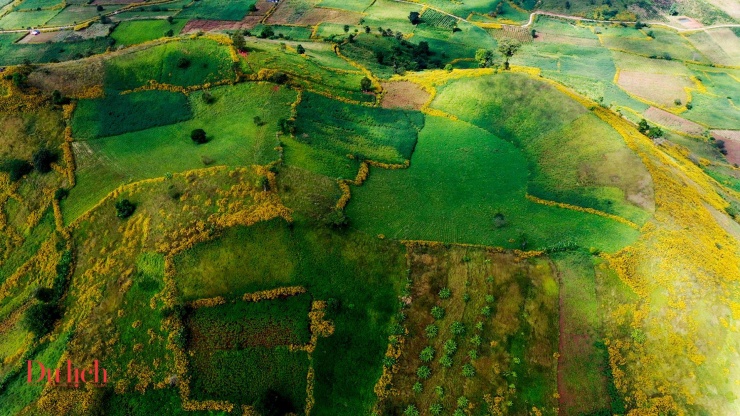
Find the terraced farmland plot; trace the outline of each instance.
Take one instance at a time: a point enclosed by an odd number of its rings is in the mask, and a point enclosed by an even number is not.
[[[315,94],[305,93],[298,109],[298,116],[296,124],[296,145],[288,147],[286,157],[304,168],[332,176],[354,177],[356,162],[352,163],[348,169],[339,168],[340,163],[349,162],[348,156],[353,156],[355,160],[368,159],[385,163],[403,163],[410,158],[415,146],[418,131],[423,125],[423,117],[420,112],[368,107],[341,103]],[[326,158],[335,161],[328,165],[318,164],[307,165],[306,152],[324,155],[319,160]]]
[[[452,30],[456,25],[458,19],[433,9],[426,9],[426,11],[421,15],[422,23],[438,28]]]
[[[76,142],[74,147],[78,166],[77,175],[77,184],[70,193],[77,196],[64,201],[65,219],[72,220],[94,205],[96,201],[117,187],[130,181],[162,176],[169,172],[178,172],[213,165],[241,166],[269,162],[277,159],[278,154],[275,150],[278,119],[290,116],[290,104],[296,99],[296,92],[268,83],[250,83],[229,87],[221,87],[209,91],[216,99],[212,104],[205,103],[199,91],[188,96],[193,115],[192,119],[178,123],[154,127],[139,131],[82,142]],[[197,146],[190,138],[191,131],[200,128],[205,129],[209,142]],[[259,116],[263,123],[259,125],[254,124],[254,116]]]
[[[231,20],[236,21],[241,20],[249,13],[249,6],[255,4],[257,0],[199,0],[191,6],[184,9],[176,15],[178,18],[201,19],[224,20]]]
[[[352,188],[352,198],[346,209],[354,227],[374,235],[380,234],[393,239],[426,240],[481,244],[511,248],[524,248],[541,249],[568,241],[587,247],[600,247],[611,252],[636,237],[637,231],[614,221],[589,214],[536,204],[525,198],[527,183],[527,162],[522,152],[511,144],[482,129],[463,122],[454,122],[445,118],[427,117],[409,168],[404,170],[388,170],[372,168],[368,180],[361,186]],[[506,226],[498,228],[494,225],[494,215],[502,213],[508,222]]]
[[[169,42],[142,50],[116,56],[106,61],[105,66],[105,81],[107,87],[121,91],[133,89],[148,84],[151,79],[159,83],[186,87],[227,80],[234,79],[235,75],[228,49],[224,46],[208,39],[197,39],[193,40]]]

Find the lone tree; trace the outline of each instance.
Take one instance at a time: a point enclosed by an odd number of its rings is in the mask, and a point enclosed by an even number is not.
[[[238,31],[236,31],[231,35],[231,39],[234,47],[239,51],[245,51],[246,49],[246,42],[245,42],[243,34]]]
[[[489,50],[483,49],[478,49],[475,54],[475,58],[481,68],[485,68],[489,67],[493,65],[493,52]]]
[[[33,333],[38,338],[39,338],[49,333],[53,328],[54,324],[61,316],[60,308],[56,304],[50,303],[40,303],[32,306],[27,310],[24,316],[24,323],[27,329]]]
[[[509,69],[509,59],[518,51],[521,46],[521,42],[515,39],[509,38],[504,38],[499,41],[498,51],[505,56],[504,68],[507,70]]]
[[[52,169],[51,164],[58,161],[58,154],[46,148],[43,148],[34,153],[33,158],[33,165],[36,170],[41,173],[49,173]]]
[[[372,88],[372,84],[371,80],[367,77],[363,77],[360,82],[361,89],[364,91],[370,91]]]
[[[190,136],[192,141],[198,144],[202,144],[207,142],[206,132],[202,129],[196,129],[191,132],[191,136]]]
[[[125,219],[131,216],[134,212],[136,208],[136,205],[127,199],[124,199],[116,202],[115,206],[118,218]]]
[[[305,49],[300,43],[296,48],[297,53],[302,55],[305,54]]]
[[[416,25],[420,23],[421,21],[419,12],[411,11],[408,17],[410,21],[413,25]]]

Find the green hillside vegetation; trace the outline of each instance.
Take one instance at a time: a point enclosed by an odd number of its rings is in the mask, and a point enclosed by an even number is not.
[[[174,35],[178,35],[187,22],[185,19],[177,19],[170,23],[166,20],[157,20],[127,21],[121,22],[111,34],[111,38],[115,40],[117,45],[132,45],[142,43],[163,37],[166,32],[172,30]]]
[[[512,142],[524,152],[531,174],[527,191],[537,197],[596,209],[618,215],[639,223],[646,220],[650,214],[639,207],[650,209],[652,202],[652,189],[641,182],[649,175],[639,159],[631,153],[619,135],[605,123],[592,115],[579,104],[552,88],[525,76],[513,74],[502,74],[494,76],[454,81],[444,86],[433,103],[435,107],[451,113]],[[627,200],[643,199],[642,203],[628,203]],[[474,102],[469,97],[477,97]]]
[[[231,60],[227,49],[211,40],[203,39],[195,39],[186,41],[170,42],[130,53],[118,55],[106,61],[105,83],[110,88],[123,91],[147,85],[151,79],[160,83],[186,87],[227,80],[234,78]]]
[[[79,148],[86,155],[78,160],[78,184],[70,192],[71,197],[64,201],[65,218],[70,221],[80,215],[98,200],[117,187],[130,181],[163,176],[168,173],[200,168],[210,164],[237,166],[255,163],[267,163],[277,158],[275,134],[278,130],[278,120],[289,116],[291,103],[296,99],[296,92],[267,83],[252,83],[229,87],[219,87],[208,92],[216,99],[211,105],[203,101],[203,91],[189,95],[188,100],[193,115],[190,120],[80,143]],[[197,146],[190,138],[191,131],[205,127],[209,143]],[[171,115],[187,116],[179,98],[171,109]],[[80,114],[80,124],[84,119],[97,120],[99,116]],[[97,110],[92,106],[84,106],[82,110]],[[260,125],[255,124],[254,116],[260,117]],[[156,158],[161,163],[151,163],[152,158]],[[151,117],[149,126],[158,118]],[[173,98],[182,95],[173,92]],[[175,121],[168,116],[166,120]]]
[[[637,235],[636,231],[615,221],[589,214],[536,204],[525,198],[528,174],[526,156],[513,145],[482,129],[463,122],[454,122],[443,118],[427,117],[409,168],[405,170],[372,169],[370,177],[361,187],[353,188],[353,196],[346,211],[354,227],[374,235],[382,234],[392,239],[426,240],[489,245],[510,248],[543,249],[572,243],[584,247],[596,247],[609,251],[614,251],[627,244]],[[494,220],[497,213],[503,214],[506,224],[497,228]]]
[[[190,119],[192,115],[187,97],[183,93],[154,90],[120,95],[113,91],[103,98],[88,100],[81,100],[78,104],[72,123],[73,136],[80,140],[84,140],[117,135],[129,132],[143,130],[158,126],[176,123]]]

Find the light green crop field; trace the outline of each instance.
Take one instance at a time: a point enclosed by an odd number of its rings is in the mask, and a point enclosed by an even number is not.
[[[15,10],[34,10],[38,8],[46,9],[58,7],[61,5],[62,1],[58,0],[23,0],[20,5],[16,6]]]
[[[241,20],[248,12],[249,6],[255,4],[256,0],[201,0],[196,2],[191,6],[182,10],[177,16],[178,18],[201,19],[224,20]]]
[[[173,30],[174,35],[178,35],[188,20],[181,19],[177,19],[171,24],[165,20],[157,20],[127,21],[121,22],[111,34],[111,38],[115,39],[118,45],[133,45],[160,38],[169,30]]]
[[[127,54],[120,55],[106,61],[105,79],[107,87],[119,90],[128,90],[146,85],[151,79],[161,83],[179,86],[191,86],[231,79],[235,77],[229,52],[227,48],[213,41],[205,39],[170,42]]]
[[[296,92],[267,83],[252,83],[229,87],[214,88],[211,92],[215,99],[213,104],[203,103],[202,92],[192,93],[189,98],[194,118],[184,122],[151,128],[141,131],[78,143],[75,148],[78,155],[78,184],[70,191],[75,197],[64,201],[65,220],[71,221],[93,205],[98,200],[117,187],[128,182],[202,167],[206,164],[238,166],[269,162],[277,158],[275,133],[278,119],[289,117],[290,105],[296,98]],[[198,146],[190,140],[191,130],[205,128],[209,142]],[[256,125],[252,119],[258,115],[264,124]]]
[[[363,24],[369,26],[375,31],[379,27],[386,29],[392,29],[394,32],[399,31],[403,33],[412,33],[415,26],[411,24],[408,18],[410,11],[420,12],[423,6],[415,4],[400,3],[390,0],[377,0],[365,12],[363,19]]]
[[[708,63],[707,59],[697,50],[693,47],[689,41],[679,35],[675,31],[659,28],[645,28],[641,30],[630,28],[608,27],[599,37],[607,48],[623,51],[627,51],[647,57],[658,57],[668,60],[675,59],[683,61],[692,61]],[[647,33],[652,33],[654,37],[649,37]]]
[[[481,244],[520,249],[523,240],[527,241],[525,249],[542,249],[571,241],[584,247],[597,247],[609,251],[615,251],[636,237],[637,232],[617,222],[585,213],[535,204],[525,198],[527,183],[527,162],[523,153],[513,145],[478,127],[437,117],[427,117],[409,168],[405,170],[371,169],[370,178],[361,186],[352,188],[353,196],[346,210],[354,227],[374,235],[380,234],[396,239],[425,240]],[[508,224],[500,228],[494,227],[494,216],[498,213],[503,214]]]
[[[46,25],[53,26],[61,26],[74,25],[81,22],[96,18],[104,12],[98,12],[96,6],[90,5],[70,5],[65,8],[46,23]],[[120,5],[114,6],[110,5],[105,7],[105,12],[109,12],[121,7]]]
[[[25,29],[31,27],[36,27],[44,25],[60,12],[59,10],[47,10],[37,11],[20,12],[16,12],[16,11],[9,13],[0,19],[0,29],[8,30],[13,29]]]

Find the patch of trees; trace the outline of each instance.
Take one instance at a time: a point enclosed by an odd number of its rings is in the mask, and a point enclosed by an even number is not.
[[[196,143],[197,144],[203,144],[207,142],[207,138],[206,133],[203,129],[196,129],[192,131],[190,136],[192,141]]]
[[[116,202],[115,206],[116,212],[117,217],[121,219],[125,219],[130,217],[136,209],[136,205],[127,199],[123,199]]]
[[[46,148],[41,148],[33,154],[32,163],[25,160],[14,158],[5,160],[0,163],[0,171],[5,172],[9,175],[10,180],[13,182],[17,181],[29,174],[35,169],[40,173],[49,173],[52,169],[51,165],[59,160],[59,154]]]
[[[400,36],[392,35],[390,31],[383,31],[382,36],[384,40],[380,43],[380,47],[373,48],[377,63],[386,66],[390,66],[394,68],[394,72],[401,74],[407,70],[416,71],[431,68],[442,68],[443,66],[441,59],[437,58],[435,52],[430,50],[428,42],[424,41],[414,44],[404,39]]]
[[[34,296],[39,302],[31,306],[26,312],[23,319],[25,327],[38,338],[42,337],[50,332],[53,328],[55,323],[62,315],[61,300],[66,290],[68,277],[72,269],[73,256],[71,251],[68,250],[63,253],[59,262],[56,267],[56,274],[51,288],[40,288],[35,291]]]
[[[410,13],[408,17],[410,22],[414,25],[418,25],[421,21],[420,13],[415,11],[410,12]]]
[[[643,134],[647,136],[652,139],[654,139],[662,137],[664,133],[660,127],[656,126],[650,126],[648,122],[644,119],[640,119],[642,120],[638,123],[638,130]]]

